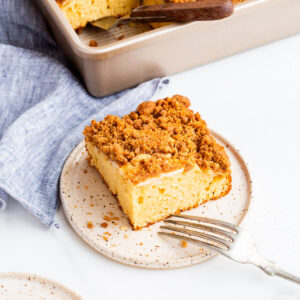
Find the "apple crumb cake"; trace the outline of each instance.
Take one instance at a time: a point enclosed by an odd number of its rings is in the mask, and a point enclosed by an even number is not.
[[[204,120],[196,113],[189,109],[190,103],[189,99],[179,95],[155,101],[145,101],[138,106],[137,110],[126,115],[121,118],[109,115],[99,122],[94,120],[84,130],[86,146],[89,157],[90,164],[97,169],[112,192],[117,198],[122,209],[129,219],[134,229],[138,229],[163,219],[173,214],[196,207],[204,202],[222,197],[231,190],[231,177],[230,162],[223,146],[219,145],[211,135]]]

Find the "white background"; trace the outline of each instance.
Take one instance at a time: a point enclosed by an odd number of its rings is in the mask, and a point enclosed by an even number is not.
[[[192,100],[192,108],[198,111],[207,122],[209,127],[217,131],[237,146],[248,163],[253,177],[255,197],[249,217],[244,225],[254,236],[261,254],[275,261],[288,270],[300,275],[300,83],[300,35],[299,35],[172,76],[170,85],[159,93],[155,98],[180,94],[187,96]],[[12,199],[5,211],[0,214],[0,272],[9,271],[18,271],[36,273],[59,281],[85,296],[86,300],[103,299],[206,299],[262,299],[266,300],[293,299],[300,299],[300,287],[282,279],[269,277],[260,270],[248,265],[240,265],[220,256],[204,263],[186,268],[164,271],[136,269],[119,264],[103,257],[80,240],[67,223],[60,207],[57,216],[57,222],[61,227],[48,229]]]

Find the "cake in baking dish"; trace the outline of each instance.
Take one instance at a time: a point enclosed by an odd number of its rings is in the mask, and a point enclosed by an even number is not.
[[[132,9],[140,5],[140,0],[119,0],[115,1],[107,0],[56,0],[56,1],[74,29],[85,27],[87,23],[95,21],[102,18],[109,17],[121,17],[125,15],[131,13]]]
[[[230,163],[224,148],[216,142],[210,133],[205,122],[201,118],[199,113],[194,113],[189,107],[191,102],[185,97],[176,95],[155,102],[149,101],[143,103],[138,106],[137,110],[121,118],[109,115],[100,122],[92,121],[91,125],[86,127],[84,131],[86,147],[89,157],[90,164],[95,167],[102,176],[112,193],[116,195],[120,206],[128,217],[134,229],[138,229],[185,210],[193,208],[207,201],[220,198],[228,193],[231,188],[231,176]]]
[[[161,4],[171,2],[175,3],[192,2],[198,0],[119,0],[115,1],[107,0],[56,0],[59,6],[71,24],[74,29],[86,26],[88,22],[93,22],[106,17],[120,17],[128,15],[135,8],[141,5],[148,5]],[[155,28],[171,23],[151,23]],[[232,2],[235,4],[245,1],[246,0],[233,0]]]

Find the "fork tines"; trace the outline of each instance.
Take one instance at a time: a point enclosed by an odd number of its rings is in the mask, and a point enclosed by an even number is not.
[[[182,240],[220,252],[224,253],[223,252],[230,249],[230,245],[234,240],[237,233],[238,235],[238,227],[232,224],[223,221],[207,218],[195,216],[185,215],[171,215],[171,217],[176,218],[180,218],[189,221],[185,221],[170,219],[166,219],[164,222],[167,224],[171,224],[176,226],[163,225],[159,227],[165,231],[159,232],[160,236],[161,235],[177,239]],[[187,229],[189,228],[197,229],[195,230]],[[184,235],[175,234],[180,233]]]

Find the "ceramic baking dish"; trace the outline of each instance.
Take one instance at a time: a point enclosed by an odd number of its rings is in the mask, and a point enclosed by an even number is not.
[[[236,6],[235,12],[231,17],[218,21],[196,22],[181,25],[173,24],[152,31],[148,25],[127,26],[119,27],[106,31],[91,26],[86,28],[79,35],[74,31],[54,0],[38,0],[58,43],[68,57],[77,67],[90,94],[97,97],[104,96],[119,91],[155,77],[160,77],[178,72],[228,56],[248,49],[274,41],[300,32],[300,0],[249,0]],[[96,40],[99,47],[89,47],[89,40]]]

